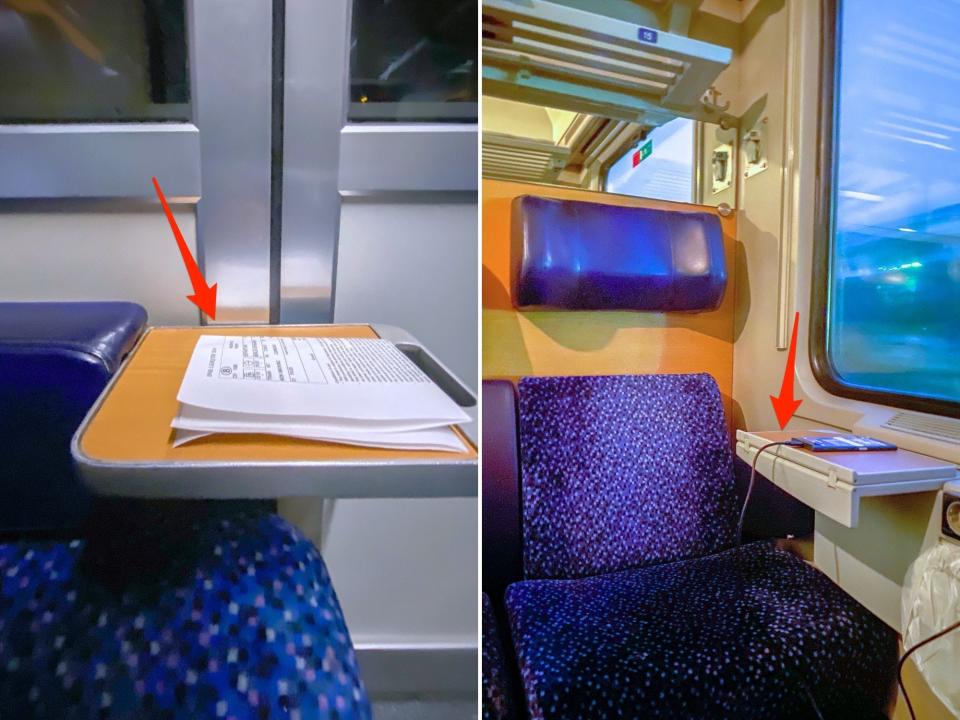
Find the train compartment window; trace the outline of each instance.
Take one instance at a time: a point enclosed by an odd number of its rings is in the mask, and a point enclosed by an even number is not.
[[[350,52],[350,101],[348,117],[351,122],[476,122],[478,113],[476,4],[472,2],[437,3],[430,0],[354,0]]]
[[[834,394],[928,412],[960,416],[960,194],[960,125],[957,108],[949,100],[960,88],[954,40],[960,29],[960,17],[943,1],[915,4],[907,14],[896,0],[867,3],[837,1],[826,17],[828,57],[824,58],[824,114],[821,120],[821,178],[811,332],[811,355],[815,374],[823,386]]]
[[[688,118],[678,117],[652,130],[646,137],[616,160],[608,170],[604,189],[608,192],[647,198],[690,203],[697,201],[695,195],[695,146],[696,122]]]
[[[185,0],[146,0],[132,3],[125,0],[74,0],[67,2],[52,0],[5,0],[0,7],[0,123],[185,121],[190,119]]]

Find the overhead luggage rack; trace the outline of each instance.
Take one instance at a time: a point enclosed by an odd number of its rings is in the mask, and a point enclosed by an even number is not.
[[[483,0],[483,70],[484,94],[641,124],[648,128],[656,127],[680,115],[714,123],[727,118],[720,109],[701,102],[704,94],[733,57],[731,49],[545,0]]]

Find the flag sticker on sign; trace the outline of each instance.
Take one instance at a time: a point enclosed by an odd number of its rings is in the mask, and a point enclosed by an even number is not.
[[[641,42],[656,44],[658,40],[658,35],[657,31],[649,28],[640,27],[638,37]]]
[[[632,160],[632,166],[637,167],[640,163],[642,161],[649,157],[652,153],[652,139],[651,139],[633,153]]]

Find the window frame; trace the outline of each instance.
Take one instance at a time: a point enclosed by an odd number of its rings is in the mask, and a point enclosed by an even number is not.
[[[477,119],[457,119],[447,122],[403,120],[399,121],[372,121],[349,118],[350,96],[349,84],[351,71],[349,47],[341,54],[342,62],[338,70],[344,79],[340,112],[338,191],[342,197],[364,197],[395,193],[477,192],[479,144],[479,98],[482,86],[478,69],[478,100],[474,103],[463,103],[464,109],[473,108]],[[336,0],[345,5],[341,11],[346,13],[346,38],[351,38],[354,20],[354,0]]]
[[[171,204],[191,207],[196,216],[196,254],[207,278],[219,285],[217,322],[198,312],[200,324],[270,322],[273,302],[272,255],[279,226],[274,220],[273,146],[278,135],[275,125],[273,89],[281,75],[273,58],[277,8],[283,0],[184,0],[191,111],[188,122],[115,122],[0,123],[0,158],[14,158],[12,162],[0,162],[0,212],[21,207],[23,201],[41,201],[40,209],[56,208],[48,202],[82,201],[81,207],[94,210],[104,200],[121,209],[142,206],[160,208],[150,177],[157,176]]]
[[[278,318],[281,323],[328,322],[334,319],[341,205],[345,202],[436,202],[467,197],[476,200],[478,168],[478,124],[474,122],[352,122],[348,119],[350,68],[349,49],[353,18],[353,0],[330,0],[326,3],[288,2],[285,9],[282,180],[282,242],[279,247]]]
[[[152,173],[163,179],[165,195],[194,205],[201,195],[201,150],[196,107],[198,95],[196,65],[197,38],[193,27],[197,0],[185,0],[186,33],[191,116],[188,120],[107,122],[101,121],[0,122],[0,157],[15,158],[14,162],[0,163],[0,200],[105,199],[150,199],[154,193],[148,177],[144,178],[143,167],[153,168]],[[90,158],[98,158],[97,164],[90,164]]]
[[[668,202],[677,202],[689,204],[702,204],[701,177],[701,164],[704,128],[705,122],[692,118],[687,118],[693,120],[693,126],[692,130],[693,138],[691,184],[691,200],[685,201],[664,200],[660,198],[652,198],[645,196],[628,196]],[[613,193],[608,189],[609,175],[610,171],[615,164],[621,160],[633,149],[641,147],[649,138],[651,133],[658,128],[653,128],[647,135],[646,139],[638,141],[636,145],[631,144],[622,154],[604,163],[600,171],[600,192],[623,195],[625,193]],[[677,115],[674,119],[685,116]]]
[[[813,251],[809,337],[809,355],[812,372],[818,383],[831,395],[897,408],[956,418],[960,418],[960,401],[950,401],[932,397],[866,388],[844,382],[831,361],[827,350],[829,301],[833,259],[835,216],[834,191],[837,169],[835,164],[838,105],[837,89],[839,82],[842,30],[840,20],[841,0],[821,0],[820,91],[821,106],[819,114],[815,190]]]

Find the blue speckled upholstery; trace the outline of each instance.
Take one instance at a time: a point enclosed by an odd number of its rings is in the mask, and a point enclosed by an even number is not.
[[[729,546],[734,542],[738,509],[734,489],[731,446],[717,384],[708,374],[671,375],[523,378],[519,385],[519,404],[525,577],[530,578],[566,578],[620,570],[645,564],[701,556]]]
[[[507,588],[506,603],[532,720],[631,718],[705,720],[816,718],[811,694],[824,718],[843,719],[877,717],[888,702],[897,660],[897,645],[895,633],[805,562],[766,543],[757,543],[706,557],[579,579],[522,581]]]
[[[68,443],[79,422],[138,338],[147,317],[142,307],[128,303],[0,303],[0,528],[16,540],[0,544],[0,718],[191,718],[268,718],[362,720],[371,717],[352,647],[326,568],[315,547],[281,519],[265,512],[260,501],[143,501],[99,498],[93,503],[73,472]],[[24,540],[25,530],[53,530],[67,540],[40,539]]]
[[[343,617],[323,562],[313,545],[277,516],[248,514],[161,512],[149,508],[129,523],[122,517],[93,529],[86,540],[0,544],[0,716],[8,718],[281,718],[359,720],[371,715]]]
[[[486,593],[482,593],[482,720],[518,720],[521,716],[518,709],[513,680],[491,599]]]
[[[633,718],[735,719],[832,718],[880,718],[893,685],[897,656],[896,634],[814,568],[765,542],[733,548],[737,511],[731,446],[717,386],[708,375],[524,378],[519,385],[525,580],[507,587],[505,602],[530,716],[534,720]]]

